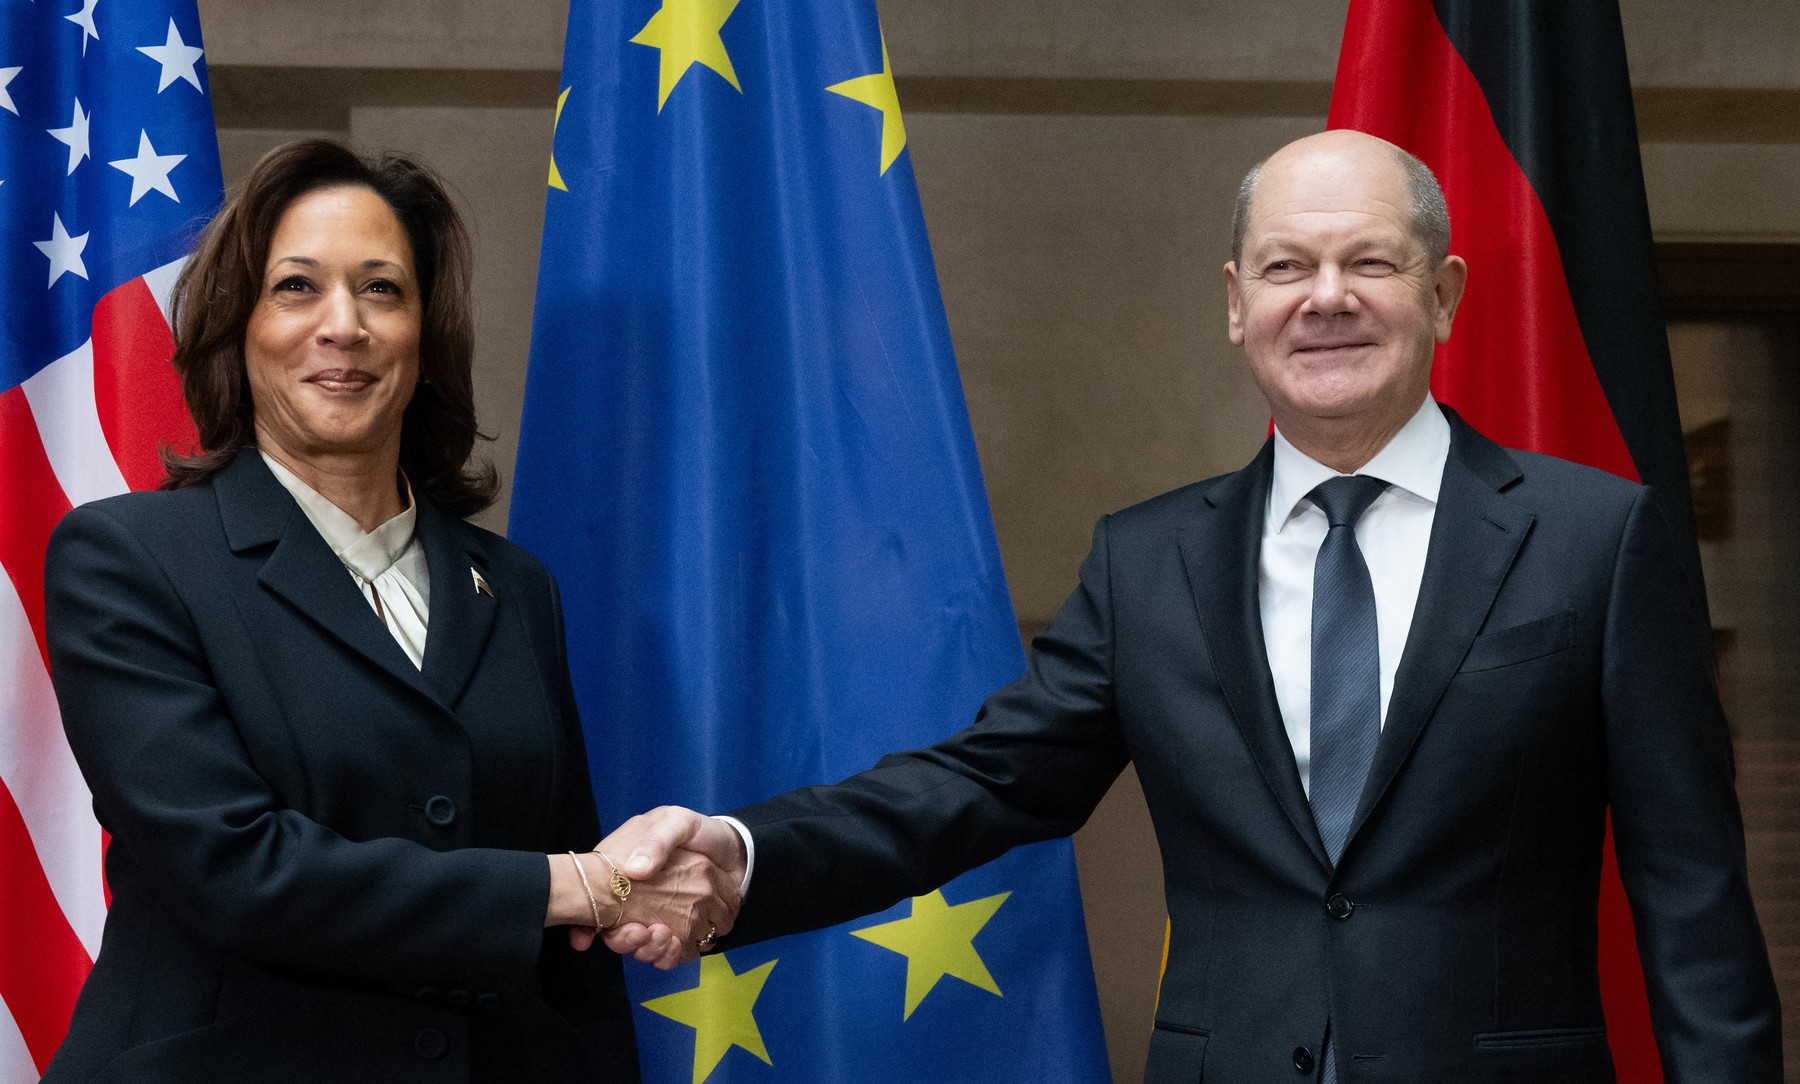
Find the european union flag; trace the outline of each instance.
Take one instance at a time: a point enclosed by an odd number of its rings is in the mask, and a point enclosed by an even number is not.
[[[571,659],[603,818],[610,824],[662,802],[719,810],[866,768],[883,752],[930,743],[968,722],[985,695],[1021,672],[1023,662],[935,278],[890,66],[871,0],[576,0],[571,5],[510,533],[546,559],[562,582]],[[665,975],[634,967],[631,977],[648,1082],[720,1081],[1106,1081],[1108,1074],[1070,846],[1061,841],[1016,852],[933,893],[840,928],[736,950]]]

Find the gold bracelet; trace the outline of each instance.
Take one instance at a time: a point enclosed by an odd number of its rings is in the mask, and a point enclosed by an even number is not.
[[[612,892],[620,902],[622,909],[632,892],[633,882],[619,871],[615,863],[605,853],[597,851],[593,852],[599,854],[612,870],[610,886]]]
[[[611,927],[602,925],[600,911],[597,901],[588,878],[575,852],[569,850],[568,855],[574,865],[587,896],[593,921],[593,926],[596,931],[603,931]]]

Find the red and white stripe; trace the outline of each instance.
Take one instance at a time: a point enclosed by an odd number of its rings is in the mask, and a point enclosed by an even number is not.
[[[44,554],[50,531],[71,506],[133,489],[151,489],[162,474],[157,448],[165,442],[185,449],[195,439],[173,368],[167,301],[183,261],[176,261],[108,292],[95,307],[91,339],[0,397],[0,624],[0,1004],[0,1084],[36,1081],[65,1033],[77,994],[98,949],[108,901],[102,875],[104,836],[91,811],[91,798],[67,745],[48,675],[44,641]]]

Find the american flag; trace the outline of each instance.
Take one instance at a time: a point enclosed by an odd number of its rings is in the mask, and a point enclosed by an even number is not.
[[[174,346],[166,318],[170,289],[196,234],[221,201],[222,183],[195,0],[0,0],[0,312],[0,567],[0,862],[0,1084],[37,1080],[64,1035],[79,988],[99,947],[107,900],[102,875],[103,835],[62,732],[44,652],[43,559],[49,532],[71,506],[130,489],[152,488],[161,475],[159,443],[186,448],[193,438],[169,359]]]

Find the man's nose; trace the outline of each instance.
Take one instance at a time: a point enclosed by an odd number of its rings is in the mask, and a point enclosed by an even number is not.
[[[1356,302],[1350,279],[1342,268],[1332,263],[1321,263],[1311,280],[1311,290],[1305,304],[1306,310],[1326,315],[1332,315],[1350,310]]]

